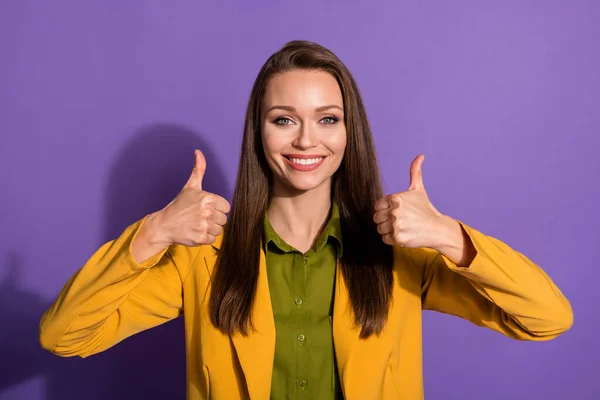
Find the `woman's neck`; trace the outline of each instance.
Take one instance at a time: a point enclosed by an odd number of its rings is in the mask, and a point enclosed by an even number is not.
[[[284,241],[303,253],[310,249],[325,226],[331,207],[331,181],[324,183],[318,187],[308,191],[292,193],[288,190],[282,190],[275,184],[270,200],[267,215],[273,228]]]

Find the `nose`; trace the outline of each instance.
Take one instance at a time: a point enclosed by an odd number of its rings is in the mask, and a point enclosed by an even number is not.
[[[315,147],[317,145],[318,141],[316,134],[316,130],[308,124],[302,124],[298,132],[298,134],[293,143],[294,146],[301,149],[307,149]]]

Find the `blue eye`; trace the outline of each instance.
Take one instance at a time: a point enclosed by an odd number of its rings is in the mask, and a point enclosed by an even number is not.
[[[337,118],[333,116],[330,116],[323,118],[321,121],[326,124],[336,124],[334,123],[338,122],[338,118]]]
[[[275,124],[280,125],[290,125],[294,122],[289,118],[285,117],[278,117],[274,122]]]

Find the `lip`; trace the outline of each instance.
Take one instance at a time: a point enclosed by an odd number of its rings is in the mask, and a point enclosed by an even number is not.
[[[289,166],[295,170],[300,171],[312,171],[318,168],[325,160],[328,156],[316,155],[302,155],[290,154],[283,157],[285,161]],[[314,164],[307,165],[303,165],[297,164],[291,161],[288,157],[303,159],[309,159],[323,157],[320,161]]]

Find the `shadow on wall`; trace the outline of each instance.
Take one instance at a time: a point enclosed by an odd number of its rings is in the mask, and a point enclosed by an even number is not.
[[[37,338],[39,319],[49,304],[36,294],[19,288],[18,273],[26,267],[24,257],[15,253],[7,256],[9,276],[0,283],[0,321],[9,321],[10,326],[0,329],[0,396],[15,385],[37,376],[45,377],[47,400],[84,399],[89,400],[112,399],[185,399],[185,342],[182,318],[130,337],[107,351],[87,358],[60,358],[41,349]],[[203,184],[204,189],[231,199],[231,192],[222,170],[207,143],[191,130],[180,126],[165,124],[157,124],[142,129],[125,145],[115,159],[105,189],[106,196],[104,225],[100,227],[103,240],[98,246],[117,237],[127,226],[146,215],[162,208],[177,195],[189,177],[194,163],[193,150],[198,147],[206,157],[207,171]],[[19,304],[17,309],[10,304]]]

